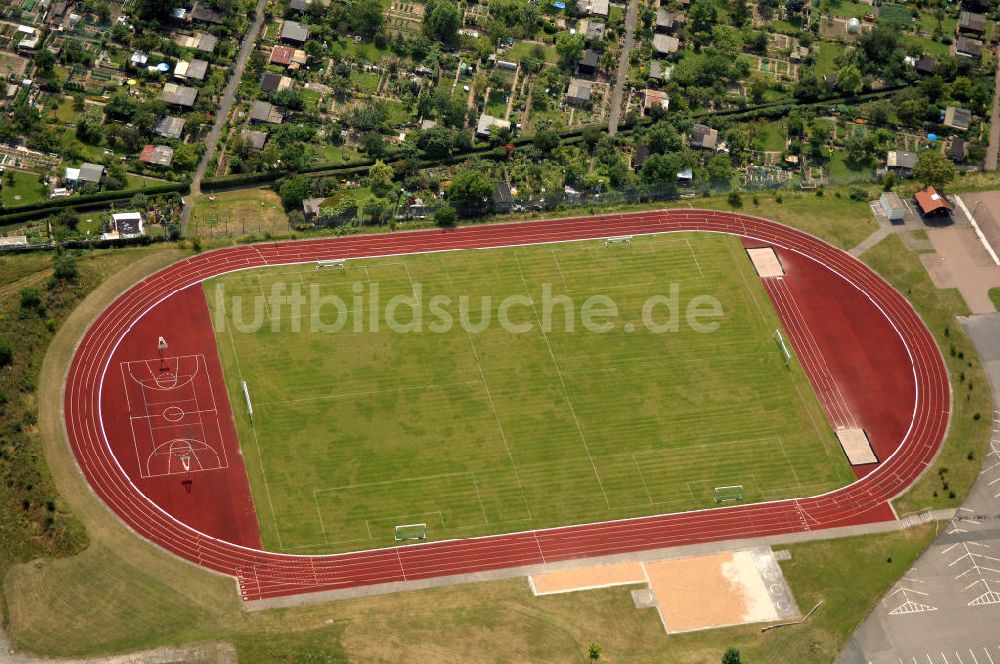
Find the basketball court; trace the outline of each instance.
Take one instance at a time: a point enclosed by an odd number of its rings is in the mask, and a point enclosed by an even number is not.
[[[215,400],[210,386],[205,358],[200,354],[124,362],[120,364],[125,388],[125,394],[140,477],[151,478],[229,468],[224,446],[219,443],[222,437]]]
[[[737,625],[785,620],[798,617],[799,611],[770,546],[746,550],[648,562],[635,562],[583,567],[528,576],[529,587],[536,596],[575,592],[617,586],[644,586],[631,591],[637,609],[656,607],[666,633],[681,633]]]

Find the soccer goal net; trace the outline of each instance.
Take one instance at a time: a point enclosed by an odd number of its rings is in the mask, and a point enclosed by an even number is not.
[[[729,486],[723,486],[715,487],[715,503],[734,502],[743,501],[744,491],[743,485],[731,485]]]
[[[405,524],[395,526],[395,541],[418,540],[425,540],[427,535],[427,528],[425,523],[419,523],[415,524]]]
[[[614,244],[624,244],[631,245],[632,238],[631,234],[622,236],[609,237],[605,239],[605,246],[608,247]]]
[[[345,269],[345,259],[329,259],[327,260],[320,260],[316,262],[317,269],[329,268],[340,269]]]
[[[245,398],[247,409],[248,415],[251,421],[253,421],[253,408],[251,399],[248,387],[246,381],[241,381],[242,389]]]
[[[791,351],[788,346],[780,330],[776,329],[774,333],[774,340],[782,356],[782,358],[786,367],[790,364],[792,357]]]

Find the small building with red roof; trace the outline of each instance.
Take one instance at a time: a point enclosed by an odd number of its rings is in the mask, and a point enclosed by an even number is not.
[[[941,216],[949,214],[954,208],[952,204],[941,194],[933,187],[929,186],[921,191],[916,192],[915,199],[918,207],[924,216]]]

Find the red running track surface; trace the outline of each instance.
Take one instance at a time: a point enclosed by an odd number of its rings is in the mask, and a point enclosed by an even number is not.
[[[672,210],[512,224],[231,247],[189,258],[152,275],[117,298],[86,332],[68,373],[65,395],[66,423],[70,444],[86,477],[96,493],[139,534],[179,556],[238,579],[243,597],[248,600],[364,585],[419,579],[687,544],[830,528],[893,518],[887,502],[915,481],[934,457],[946,433],[950,409],[950,386],[943,360],[932,336],[906,300],[859,260],[800,231],[749,216],[704,210]],[[902,393],[887,404],[880,393],[877,408],[902,410],[907,424],[901,438],[890,445],[879,439],[880,463],[853,484],[819,496],[478,538],[326,556],[297,556],[262,551],[214,537],[172,517],[138,489],[113,454],[102,419],[99,386],[115,381],[111,359],[133,324],[174,293],[227,271],[277,264],[600,238],[611,236],[691,230],[728,233],[777,248],[784,258],[792,254],[825,266],[830,279],[840,279],[869,300],[882,316],[865,315],[863,328],[875,325],[893,332],[906,352],[906,366],[884,366],[884,371],[913,385],[912,402]]]

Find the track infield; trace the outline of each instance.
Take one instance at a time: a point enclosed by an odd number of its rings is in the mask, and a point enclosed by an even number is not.
[[[823,529],[895,518],[887,501],[906,489],[935,457],[946,432],[950,410],[950,387],[940,352],[925,326],[904,298],[858,260],[797,230],[743,215],[699,210],[674,210],[493,226],[233,247],[184,260],[159,272],[124,293],[96,320],[81,341],[68,373],[64,407],[69,442],[91,487],[133,530],[183,558],[234,577],[245,600],[470,574],[504,568],[532,569],[545,563],[705,542]],[[858,481],[819,495],[550,528],[333,555],[288,555],[236,543],[198,515],[211,512],[225,515],[211,519],[256,528],[254,510],[224,503],[226,494],[249,495],[249,485],[240,463],[204,472],[184,494],[176,473],[144,480],[126,461],[136,457],[133,437],[121,435],[129,420],[120,368],[123,362],[155,359],[155,333],[166,328],[173,330],[170,349],[177,357],[202,354],[214,379],[211,388],[222,413],[229,405],[201,282],[246,268],[294,265],[339,258],[358,259],[599,239],[609,236],[687,232],[706,231],[743,237],[744,246],[773,246],[789,276],[765,288],[788,332],[789,340],[830,422],[840,417],[865,429],[880,462],[854,468]],[[216,485],[199,481],[211,475],[230,483],[215,493],[223,502],[208,500],[199,489]],[[182,332],[193,321],[199,321],[195,335]],[[225,443],[236,444],[234,430]]]
[[[716,486],[743,486],[743,503],[811,495],[842,487],[854,478],[801,367],[786,368],[772,338],[780,322],[738,238],[719,234],[686,233],[633,238],[629,243],[582,242],[350,261],[341,269],[310,264],[234,272],[205,283],[265,548],[292,553],[330,553],[394,545],[396,525],[426,523],[426,540],[451,539],[714,507]],[[643,321],[643,307],[654,297],[667,297],[676,291],[677,330],[653,331]],[[603,297],[618,310],[610,331],[586,330],[580,319],[586,300]],[[722,313],[713,332],[683,319],[686,306],[694,299],[719,301]],[[449,298],[444,310],[455,324],[435,331],[429,303],[436,297]],[[408,305],[392,330],[386,303],[397,297]],[[665,302],[647,320],[666,325],[671,305]],[[512,298],[519,298],[503,326],[497,310]],[[346,308],[312,306],[335,296]],[[252,398],[253,420],[248,416],[243,382]]]

